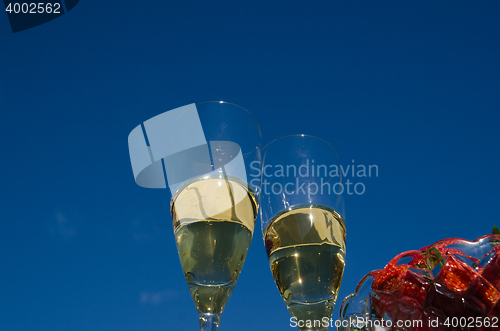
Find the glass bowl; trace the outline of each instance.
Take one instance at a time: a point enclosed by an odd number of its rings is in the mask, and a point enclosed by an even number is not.
[[[342,303],[340,310],[340,319],[337,324],[338,330],[396,330],[403,331],[426,330],[500,330],[500,235],[490,234],[473,241],[456,238],[442,240],[418,250],[404,252],[393,258],[383,269],[373,271],[364,276],[357,286],[356,292],[346,297]]]

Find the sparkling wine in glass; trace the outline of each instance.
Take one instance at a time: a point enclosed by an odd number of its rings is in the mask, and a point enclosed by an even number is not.
[[[343,216],[337,211],[340,207],[340,179],[329,176],[329,165],[337,163],[337,156],[330,144],[316,137],[301,135],[293,135],[278,139],[265,147],[263,167],[268,166],[262,177],[261,197],[262,227],[266,249],[273,278],[283,299],[300,330],[327,330],[341,283],[345,262],[345,224]]]
[[[249,191],[247,185],[236,179],[208,177],[185,185],[172,201],[171,211],[178,254],[190,292],[202,320],[208,320],[221,314],[232,292],[244,263],[251,242],[256,216],[257,208],[255,196]]]
[[[187,284],[199,316],[201,331],[214,331],[218,329],[221,314],[234,288],[244,263],[252,238],[257,212],[257,201],[256,188],[249,185],[257,168],[249,166],[251,162],[260,162],[260,128],[253,115],[238,105],[218,101],[190,105],[178,108],[154,117],[132,131],[129,137],[129,147],[134,175],[138,184],[146,187],[169,188],[172,196],[170,209],[178,254]]]

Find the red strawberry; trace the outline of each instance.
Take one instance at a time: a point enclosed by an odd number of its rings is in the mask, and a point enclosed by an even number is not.
[[[483,318],[482,322],[483,326],[476,329],[475,331],[499,331],[500,329],[500,300],[490,312],[487,316],[488,317],[483,317]],[[489,323],[487,325],[486,323],[487,318]]]
[[[498,290],[500,291],[500,251],[497,249],[497,250],[494,256],[485,267],[482,272],[482,276],[489,282]],[[499,246],[495,248],[499,248],[500,248],[500,246]]]
[[[408,265],[395,265],[401,256],[411,256],[415,252],[408,252],[396,257],[382,270],[374,274],[374,279],[372,283],[372,288],[377,295],[372,301],[377,312],[381,317],[386,313],[392,320],[420,320],[422,316],[422,310],[425,300],[429,283],[423,276],[409,269]]]
[[[495,287],[497,291],[500,291],[500,245],[494,248],[496,252],[495,254],[485,267],[482,272],[482,277],[490,283],[492,287]],[[478,328],[477,331],[498,331],[500,328],[500,298],[498,298],[496,304],[493,309],[489,312],[487,316],[490,320],[491,323],[493,317],[499,318],[498,323],[496,323],[496,327],[486,327]],[[495,299],[492,295],[492,301]]]
[[[373,274],[374,278],[372,284],[372,288],[377,296],[372,299],[376,311],[380,316],[384,316],[385,313],[392,319],[394,319],[397,313],[397,293],[401,284],[402,273],[405,273],[405,267],[400,267],[391,265],[387,265],[383,270]]]
[[[476,272],[469,266],[451,255],[446,258],[446,259],[443,267],[435,279],[433,284],[430,288],[425,304],[424,310],[442,318],[457,316],[458,317],[473,317],[474,315],[465,307],[463,297],[468,287],[478,276]]]
[[[439,273],[435,279],[436,283],[440,284],[450,290],[459,295],[464,294],[467,289],[470,285],[478,276],[474,269],[465,263],[459,260],[453,255],[449,255],[446,259],[443,269]]]
[[[500,298],[500,293],[497,289],[484,278],[479,276],[471,283],[464,296],[465,306],[472,312],[478,316],[486,316],[497,304]]]
[[[490,331],[491,327],[456,329],[446,326],[445,322],[454,317],[462,318],[475,317],[489,318],[500,317],[500,235],[489,235],[480,238],[482,247],[477,250],[471,242],[456,238],[442,240],[433,245],[425,247],[419,251],[411,251],[400,254],[390,261],[384,269],[372,272],[368,275],[373,276],[372,287],[374,294],[371,298],[372,307],[380,317],[389,316],[393,322],[399,320],[421,320],[424,326],[416,328],[411,327],[393,328],[393,330],[410,331],[463,330],[472,331]],[[485,237],[489,240],[491,247],[489,254],[493,256],[482,268],[480,262],[486,256],[477,256],[480,249],[484,249]],[[403,258],[412,258],[405,264],[399,261]],[[499,327],[494,331],[500,331]]]

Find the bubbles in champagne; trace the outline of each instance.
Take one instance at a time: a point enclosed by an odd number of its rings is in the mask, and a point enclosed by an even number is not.
[[[247,189],[245,184],[233,179],[208,178],[187,184],[174,198],[172,202],[172,217],[178,252],[181,263],[192,297],[199,312],[206,314],[220,314],[224,308],[237,280],[246,257],[252,236],[257,208],[254,197]]]
[[[343,275],[345,254],[345,227],[343,217],[335,211],[325,207],[312,205],[314,206],[301,206],[278,216],[269,223],[265,236],[266,247],[273,276],[280,292],[291,314],[299,320],[320,320],[324,317],[330,317],[332,313]]]

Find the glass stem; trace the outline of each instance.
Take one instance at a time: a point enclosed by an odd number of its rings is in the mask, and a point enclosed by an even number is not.
[[[200,330],[203,331],[216,331],[218,330],[220,318],[221,314],[209,314],[199,313]]]
[[[328,331],[329,329],[328,325],[327,327],[319,327],[315,328],[315,327],[309,328],[305,327],[307,328],[299,328],[301,327],[297,328],[301,331]]]

